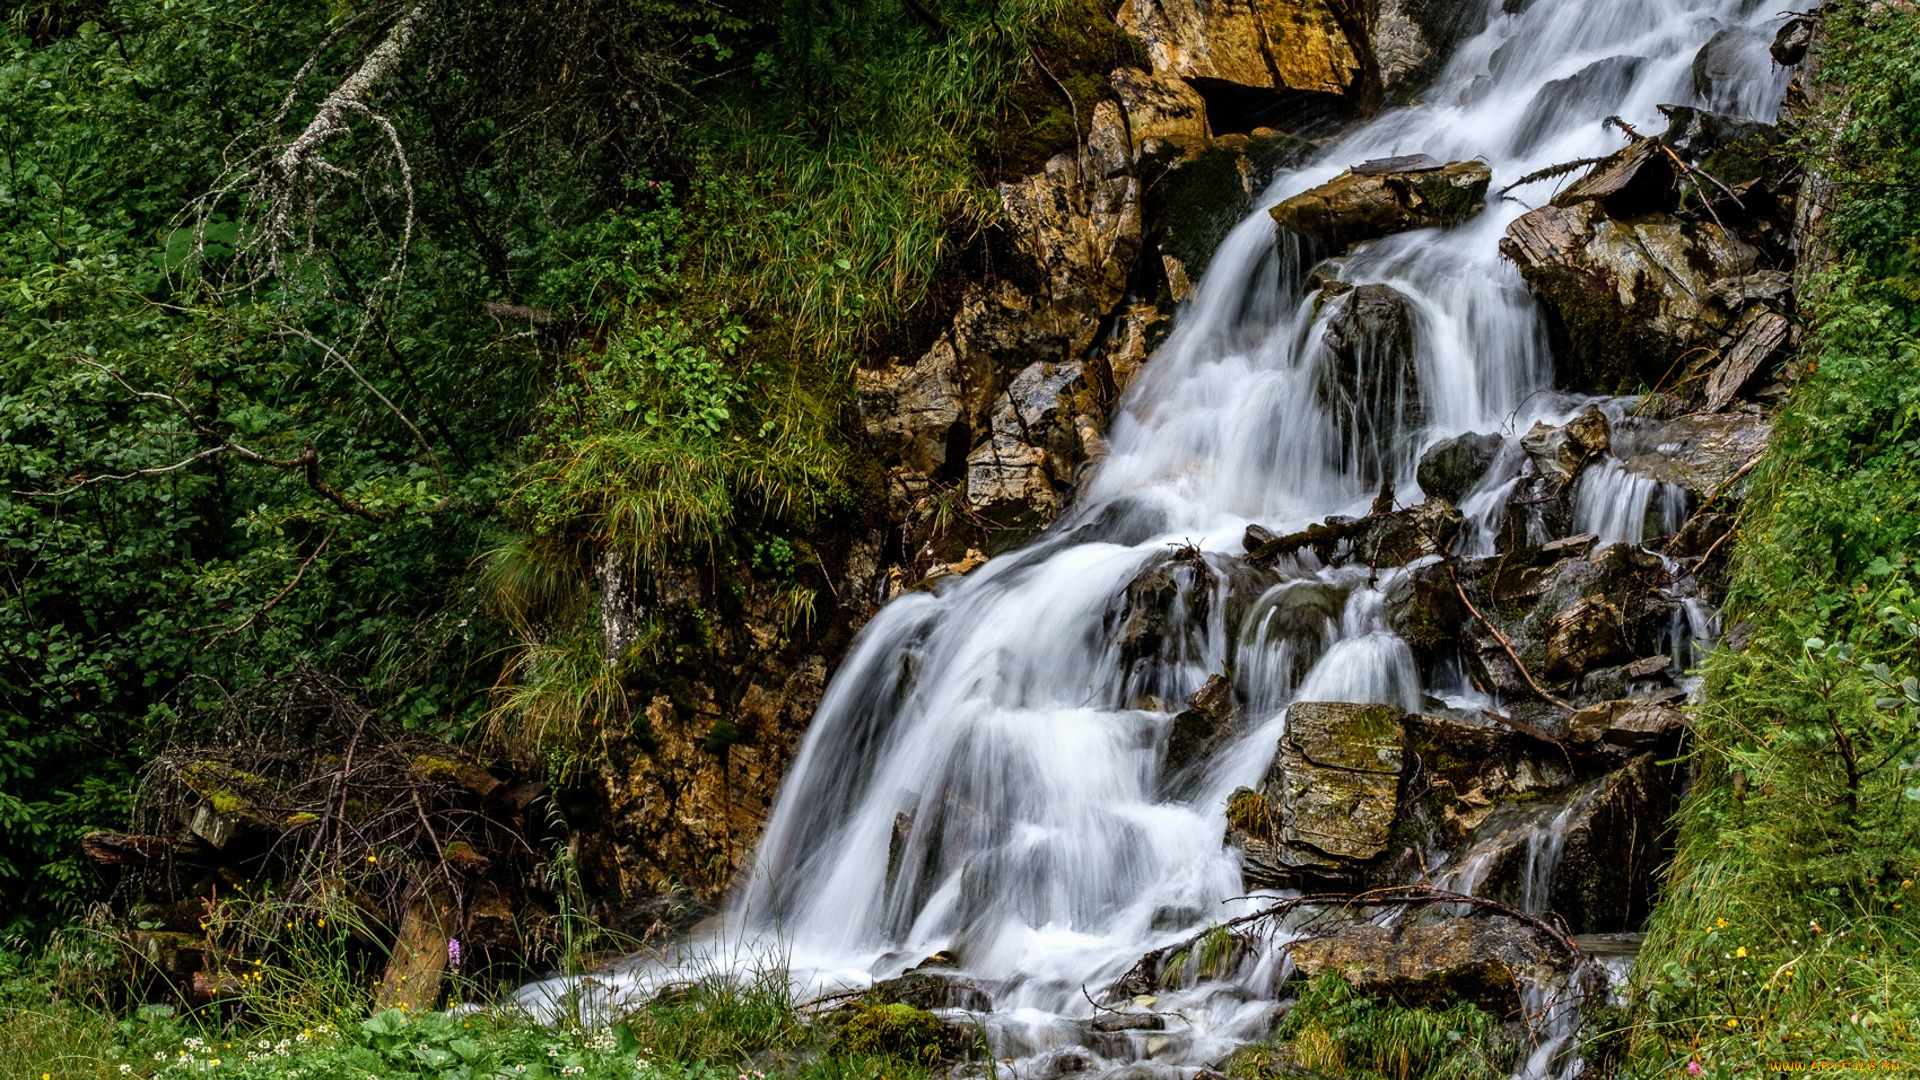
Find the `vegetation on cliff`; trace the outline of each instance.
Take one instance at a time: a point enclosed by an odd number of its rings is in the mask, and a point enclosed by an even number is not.
[[[1830,9],[1823,76],[1833,87],[1800,135],[1806,169],[1833,191],[1826,236],[1836,258],[1801,286],[1811,370],[1780,418],[1740,525],[1725,621],[1728,644],[1707,664],[1707,703],[1693,715],[1695,783],[1680,813],[1680,847],[1638,967],[1633,1063],[1637,1075],[1664,1076],[1697,1063],[1706,1076],[1748,1075],[1768,1062],[1914,1060],[1920,1040],[1920,597],[1914,548],[1920,532],[1920,254],[1920,93],[1911,66],[1920,49],[1920,14],[1911,5],[1851,2]]]

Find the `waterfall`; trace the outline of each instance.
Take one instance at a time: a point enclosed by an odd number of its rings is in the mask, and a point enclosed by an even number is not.
[[[1408,649],[1381,617],[1384,588],[1363,570],[1301,570],[1232,623],[1213,556],[1238,553],[1249,522],[1281,532],[1365,509],[1378,484],[1319,391],[1327,312],[1297,288],[1307,267],[1283,264],[1265,208],[1369,159],[1405,154],[1490,161],[1496,188],[1547,165],[1618,150],[1622,138],[1600,122],[1611,114],[1658,131],[1660,103],[1697,103],[1692,67],[1700,46],[1727,27],[1760,27],[1789,7],[1783,0],[1484,1],[1486,29],[1464,43],[1420,103],[1386,112],[1277,180],[1223,243],[1168,339],[1130,388],[1108,436],[1111,450],[1059,522],[1025,549],[994,558],[968,576],[894,600],[867,625],[827,692],[777,800],[755,860],[710,948],[777,953],[805,988],[860,987],[946,951],[996,998],[988,1021],[999,1055],[1024,1061],[1066,1044],[1092,1009],[1083,992],[1119,977],[1144,953],[1260,905],[1242,895],[1238,852],[1224,845],[1226,796],[1264,776],[1291,700],[1391,701],[1417,708],[1423,689]],[[1343,281],[1387,284],[1412,304],[1419,427],[1389,431],[1376,465],[1412,492],[1419,449],[1460,431],[1517,431],[1572,415],[1568,397],[1550,394],[1552,369],[1542,314],[1496,244],[1522,204],[1498,198],[1460,226],[1391,235],[1343,258]],[[1153,1059],[1188,1070],[1263,1032],[1278,964],[1265,952],[1211,992],[1198,989],[1175,1005],[1191,1026]],[[1192,784],[1163,784],[1162,756],[1173,713],[1216,672],[1233,676],[1249,715]],[[1578,490],[1582,529],[1637,543],[1659,491],[1607,461]],[[1510,445],[1465,508],[1471,523],[1462,548],[1487,547],[1520,458]],[[1130,632],[1129,585],[1154,568],[1178,580],[1180,600],[1146,631]],[[1786,73],[1767,70],[1746,103],[1777,101]],[[1397,402],[1375,414],[1391,426],[1407,414]],[[643,988],[649,976],[639,965],[622,977]],[[1542,865],[1558,851],[1543,837]]]

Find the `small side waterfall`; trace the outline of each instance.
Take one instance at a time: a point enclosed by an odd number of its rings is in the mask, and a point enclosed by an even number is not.
[[[862,987],[944,952],[995,997],[988,1030],[1014,1076],[1042,1076],[1068,1047],[1099,1069],[1140,1061],[1185,1077],[1265,1030],[1284,963],[1271,948],[1157,1006],[1184,1018],[1178,1034],[1087,1042],[1088,993],[1120,977],[1140,956],[1263,903],[1243,895],[1239,850],[1224,844],[1228,794],[1261,780],[1292,701],[1392,702],[1417,711],[1431,688],[1384,611],[1397,571],[1320,569],[1313,559],[1238,607],[1226,585],[1249,522],[1284,531],[1365,509],[1383,478],[1413,492],[1420,449],[1457,432],[1523,431],[1537,419],[1561,423],[1586,403],[1548,393],[1553,369],[1542,316],[1497,242],[1522,205],[1499,199],[1459,226],[1398,234],[1361,247],[1341,260],[1346,300],[1319,306],[1297,286],[1307,268],[1282,260],[1265,208],[1368,159],[1407,154],[1490,161],[1495,188],[1547,165],[1618,149],[1609,114],[1657,129],[1659,103],[1699,103],[1692,66],[1704,42],[1734,30],[1751,35],[1789,6],[1784,0],[1486,1],[1485,30],[1463,45],[1420,104],[1387,112],[1274,182],[1256,212],[1234,229],[1112,424],[1109,454],[1063,518],[1028,548],[995,558],[969,575],[893,601],[867,626],[827,692],[774,808],[750,876],[706,948],[715,954],[776,953],[806,988]],[[1575,530],[1631,544],[1685,516],[1684,498],[1610,460],[1585,470],[1575,495]],[[1246,716],[1188,783],[1167,783],[1164,749],[1175,712],[1217,673],[1232,679]],[[1464,498],[1460,555],[1488,554],[1526,457],[1511,436],[1478,487]],[[1531,865],[1518,907],[1540,911],[1560,860],[1559,836],[1577,800],[1518,825]],[[1332,312],[1392,295],[1405,308],[1381,314],[1372,337],[1330,333]],[[1784,73],[1756,67],[1732,104],[1764,118],[1779,98]],[[1562,1073],[1568,1057],[1559,1043],[1539,1047],[1522,1075]],[[645,992],[651,971],[643,964],[610,981],[617,991]],[[1471,861],[1442,873],[1459,890],[1479,888]],[[1341,386],[1332,366],[1367,376]]]

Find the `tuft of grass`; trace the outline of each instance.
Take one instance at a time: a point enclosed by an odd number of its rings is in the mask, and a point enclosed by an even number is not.
[[[1310,982],[1268,1042],[1245,1047],[1229,1059],[1224,1072],[1236,1080],[1262,1080],[1307,1074],[1334,1080],[1501,1080],[1511,1074],[1520,1047],[1498,1017],[1470,1003],[1460,1003],[1443,1010],[1406,1006],[1364,995],[1338,976],[1329,974]]]

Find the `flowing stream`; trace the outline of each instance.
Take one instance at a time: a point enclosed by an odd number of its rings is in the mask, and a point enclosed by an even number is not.
[[[1694,88],[1693,59],[1704,43],[1729,25],[1760,28],[1751,80],[1713,94],[1717,107],[1770,120],[1787,76],[1764,57],[1783,0],[1486,0],[1485,29],[1464,43],[1419,104],[1384,113],[1277,180],[1227,240],[1111,425],[1110,450],[1060,521],[1036,541],[934,591],[903,594],[871,620],[828,690],[777,801],[750,877],[705,947],[729,957],[776,955],[809,991],[866,986],[944,951],[994,999],[986,1025],[1004,1069],[1025,1078],[1075,1069],[1152,1069],[1186,1075],[1268,1029],[1283,961],[1266,953],[1221,982],[1171,994],[1156,1007],[1185,1019],[1176,1029],[1088,1042],[1089,998],[1152,950],[1247,910],[1237,851],[1223,845],[1227,794],[1264,776],[1292,700],[1486,703],[1461,686],[1423,686],[1409,647],[1386,627],[1382,589],[1364,570],[1328,570],[1277,587],[1233,624],[1219,590],[1249,522],[1286,533],[1335,514],[1363,514],[1383,474],[1397,478],[1402,502],[1417,501],[1414,466],[1423,447],[1456,432],[1524,431],[1534,419],[1563,420],[1585,403],[1555,391],[1542,315],[1496,244],[1522,204],[1493,198],[1484,212],[1454,228],[1405,233],[1369,244],[1339,260],[1342,282],[1387,284],[1413,301],[1421,424],[1407,429],[1388,416],[1367,441],[1345,437],[1316,388],[1330,357],[1320,335],[1333,309],[1302,290],[1307,268],[1281,258],[1265,208],[1369,159],[1408,154],[1491,162],[1495,189],[1548,164],[1607,154],[1624,144],[1601,120],[1616,113],[1647,132],[1661,130],[1660,103],[1708,104]],[[1195,575],[1168,617],[1167,644],[1150,658],[1127,655],[1114,629],[1116,600],[1145,565],[1194,544],[1221,572]],[[1248,713],[1247,732],[1178,778],[1163,770],[1167,727],[1181,703],[1217,672],[1231,672]],[[1638,543],[1650,515],[1673,515],[1673,495],[1610,464],[1588,471],[1576,495],[1580,530]],[[1516,460],[1499,463],[1463,507],[1471,522],[1461,549],[1486,546]],[[642,964],[602,982],[613,994],[644,992],[652,969]],[[1539,838],[1542,874],[1559,859],[1552,836]],[[1548,1075],[1550,1054],[1536,1053],[1522,1074]],[[1319,608],[1288,600],[1301,587],[1312,589]],[[1549,183],[1517,193],[1544,200]]]

